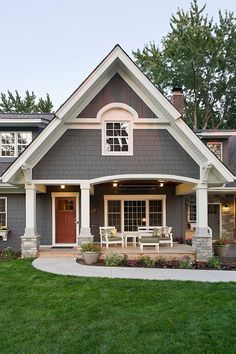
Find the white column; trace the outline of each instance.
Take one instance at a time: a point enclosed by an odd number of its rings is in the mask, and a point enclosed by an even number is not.
[[[196,192],[196,212],[197,216],[196,223],[196,229],[195,236],[209,236],[208,231],[208,198],[207,185],[205,184],[201,184],[197,187]]]
[[[90,185],[88,182],[84,182],[80,184],[81,193],[81,197],[80,195],[81,203],[81,217],[80,228],[79,243],[88,242],[88,241],[92,241],[92,237],[90,227]]]
[[[21,236],[21,247],[22,257],[25,258],[32,257],[36,257],[39,247],[39,240],[40,236],[37,234],[36,219],[36,190],[35,185],[31,184],[27,184],[25,187],[25,204],[26,220],[25,231],[23,236]]]
[[[34,185],[28,185],[30,186],[26,186],[26,193],[25,197],[26,207],[26,219],[25,236],[32,236],[37,235],[36,218],[36,189]]]

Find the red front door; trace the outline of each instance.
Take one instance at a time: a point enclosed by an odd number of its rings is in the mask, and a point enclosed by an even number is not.
[[[57,197],[56,200],[56,243],[62,243],[67,244],[72,243],[76,243],[76,198],[70,197]]]

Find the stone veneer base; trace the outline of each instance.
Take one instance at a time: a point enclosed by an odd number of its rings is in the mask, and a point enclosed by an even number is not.
[[[193,236],[192,241],[192,245],[193,249],[196,253],[196,260],[199,261],[206,261],[213,256],[212,247],[212,237],[206,236]]]
[[[35,235],[33,236],[21,236],[21,257],[24,258],[36,258],[38,253],[40,242],[39,243],[40,237],[39,235]]]

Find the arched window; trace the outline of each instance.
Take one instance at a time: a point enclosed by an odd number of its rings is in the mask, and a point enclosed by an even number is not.
[[[98,118],[100,118],[102,123],[102,154],[104,155],[125,156],[129,155],[129,156],[133,155],[133,121],[137,116],[137,112],[133,110],[130,106],[120,103],[112,103],[102,108],[98,113]]]

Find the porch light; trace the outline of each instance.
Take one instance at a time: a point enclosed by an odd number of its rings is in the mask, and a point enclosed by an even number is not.
[[[229,211],[230,209],[229,205],[226,203],[223,205],[224,211]]]
[[[162,182],[160,182],[159,186],[162,187],[164,187],[164,183]]]
[[[65,189],[65,185],[61,185],[60,187],[61,189]]]
[[[115,181],[113,184],[113,187],[117,187],[118,185],[117,181],[116,183]]]

